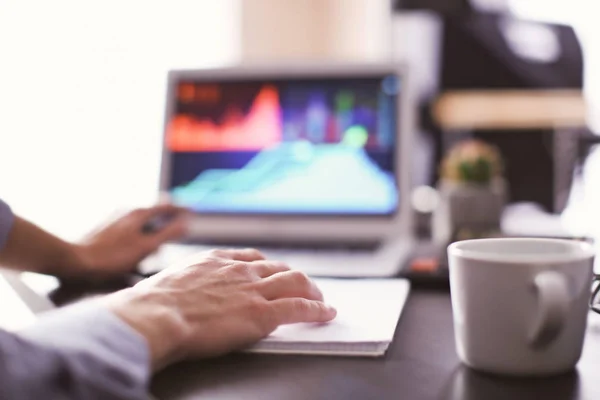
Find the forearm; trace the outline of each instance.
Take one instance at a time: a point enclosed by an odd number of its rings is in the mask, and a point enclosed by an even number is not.
[[[79,247],[63,240],[47,232],[30,222],[19,217],[15,216],[4,246],[0,251],[0,265],[10,268],[67,277],[73,275],[84,266],[85,262],[80,254]]]

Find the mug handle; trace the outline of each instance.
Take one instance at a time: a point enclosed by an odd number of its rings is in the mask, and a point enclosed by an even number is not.
[[[529,344],[535,348],[544,348],[554,341],[564,327],[568,312],[570,299],[567,279],[563,274],[553,271],[543,271],[535,276],[533,283],[538,297],[538,307],[537,316],[529,336]]]

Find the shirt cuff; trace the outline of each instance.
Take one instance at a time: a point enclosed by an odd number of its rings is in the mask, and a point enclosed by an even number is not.
[[[0,198],[0,249],[1,251],[6,242],[14,221],[14,215],[10,207],[4,202]]]
[[[136,331],[109,310],[91,300],[48,312],[41,315],[38,322],[18,333],[23,338],[53,348],[58,352],[70,355],[79,355],[86,359],[92,359],[96,362],[102,364],[107,372],[105,379],[111,377],[120,381],[114,384],[125,384],[135,391],[147,392],[151,373],[149,349],[146,340]]]

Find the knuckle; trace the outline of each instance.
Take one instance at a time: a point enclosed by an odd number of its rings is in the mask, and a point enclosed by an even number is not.
[[[311,285],[311,281],[307,274],[303,272],[299,271],[292,271],[290,274],[291,278],[294,283],[295,284],[300,286],[307,287]]]
[[[291,268],[287,263],[279,261],[273,261],[271,264],[275,267],[280,268],[285,271],[291,271]]]
[[[251,269],[248,263],[239,261],[236,261],[230,265],[230,269],[236,273],[242,275],[247,276],[251,274]]]
[[[263,315],[267,312],[268,305],[267,301],[264,299],[259,297],[255,297],[248,301],[248,310],[251,315],[256,316]]]
[[[226,256],[226,252],[224,250],[220,249],[213,249],[208,251],[208,256],[215,258],[223,258]]]
[[[264,258],[262,252],[255,248],[249,248],[245,249],[245,252],[253,258],[260,259]]]

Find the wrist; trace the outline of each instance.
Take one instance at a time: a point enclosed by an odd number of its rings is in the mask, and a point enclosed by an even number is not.
[[[186,323],[179,313],[168,295],[157,291],[135,288],[126,289],[106,297],[109,309],[136,331],[143,336],[147,343],[153,369],[157,370],[182,358],[180,348],[186,337]]]
[[[106,277],[106,270],[99,265],[93,252],[90,247],[84,244],[68,243],[62,258],[64,261],[59,275],[60,277],[87,280],[97,280]]]
[[[87,259],[86,255],[82,246],[63,241],[60,246],[57,246],[57,251],[54,252],[53,256],[47,259],[48,262],[45,269],[40,271],[41,272],[56,276],[60,278],[80,278],[86,276],[86,272],[92,270],[91,261]]]
[[[70,243],[70,254],[67,259],[69,260],[67,264],[70,270],[77,275],[83,275],[88,276],[92,273],[98,269],[95,264],[94,259],[92,255],[87,246],[80,244]]]

